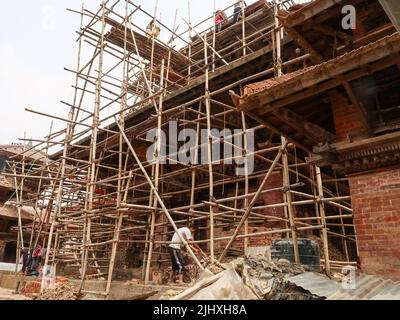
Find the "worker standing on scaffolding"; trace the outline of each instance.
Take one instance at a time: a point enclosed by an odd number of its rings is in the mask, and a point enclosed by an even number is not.
[[[157,26],[155,22],[156,22],[154,18],[153,20],[150,21],[146,28],[146,31],[149,37],[150,38],[154,37],[154,39],[158,39],[160,35],[160,27]]]
[[[181,249],[183,244],[176,231],[172,238],[171,243],[169,246],[169,251],[171,259],[172,265],[172,271],[169,277],[169,283],[172,283],[175,277],[179,278],[175,283],[184,284],[183,278],[183,274],[185,271],[185,262],[182,255]],[[197,229],[194,224],[191,224],[187,227],[183,227],[178,229],[179,234],[187,241],[193,240],[193,234]],[[199,252],[204,255],[202,249],[196,244],[191,244],[190,247],[195,252]]]
[[[227,18],[226,14],[222,11],[221,10],[217,10],[215,13],[215,28],[216,32],[220,32],[222,29],[222,27]]]
[[[234,15],[233,20],[234,18],[234,23],[235,23],[239,22],[242,18],[242,11],[246,4],[244,0],[235,0],[234,7]]]

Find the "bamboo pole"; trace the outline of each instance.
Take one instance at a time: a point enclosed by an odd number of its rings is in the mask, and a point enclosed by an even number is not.
[[[155,174],[154,185],[156,190],[159,191],[160,162],[161,153],[162,133],[161,129],[162,119],[163,95],[160,95],[157,113],[158,121],[155,155],[154,154],[155,164]],[[147,257],[147,262],[145,276],[145,285],[149,282],[151,262],[153,250],[154,242],[154,237],[156,214],[156,210],[152,210],[151,215],[150,240],[149,249]],[[164,83],[164,60],[162,60],[161,73],[160,90],[162,90]],[[156,208],[158,203],[157,198],[154,199],[153,207]]]
[[[207,49],[207,45],[206,34],[204,37],[204,63],[206,67],[205,72],[205,103],[207,118],[207,142],[208,140],[207,149],[207,158],[209,174],[209,201],[213,201],[214,195],[214,181],[212,159],[212,154],[213,138],[211,135],[211,106],[209,94],[208,73],[208,64]],[[210,244],[210,256],[212,262],[215,258],[214,253],[214,213],[213,208],[211,205],[209,208],[210,218],[209,222]]]
[[[329,277],[330,273],[329,252],[329,248],[328,237],[327,228],[325,216],[325,209],[324,204],[323,202],[319,202],[319,211],[321,220],[320,220],[322,225],[323,225],[322,231],[323,243],[323,248],[325,260],[325,271]],[[319,167],[315,166],[315,171],[317,183],[318,193],[320,199],[324,198],[322,180],[321,175],[321,171]]]

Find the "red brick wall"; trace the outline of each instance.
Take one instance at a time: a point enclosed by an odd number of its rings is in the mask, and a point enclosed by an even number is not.
[[[347,140],[354,137],[361,136],[366,133],[359,115],[356,109],[346,98],[342,96],[337,95],[331,98],[332,108],[334,119],[336,134],[340,141]]]
[[[400,167],[396,168],[389,168],[377,172],[365,173],[358,175],[349,177],[350,187],[354,212],[354,220],[358,247],[362,271],[372,274],[384,275],[396,279],[400,279]]]

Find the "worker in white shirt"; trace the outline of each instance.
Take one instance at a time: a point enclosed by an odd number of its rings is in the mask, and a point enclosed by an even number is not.
[[[175,276],[179,279],[175,282],[183,285],[183,273],[185,270],[185,262],[182,255],[181,251],[183,244],[176,231],[172,238],[171,243],[169,246],[169,251],[171,259],[172,265],[172,271],[169,278],[169,282],[172,283]],[[193,234],[196,230],[196,226],[193,224],[191,224],[187,227],[183,227],[178,229],[179,234],[187,241],[193,241]],[[199,252],[202,254],[204,254],[202,250],[197,244],[193,243],[189,245],[194,252]]]

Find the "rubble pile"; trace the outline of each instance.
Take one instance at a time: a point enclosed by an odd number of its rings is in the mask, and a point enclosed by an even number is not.
[[[282,259],[278,261],[272,261],[263,256],[256,256],[254,257],[248,257],[244,259],[244,270],[242,278],[244,278],[248,286],[251,287],[259,299],[270,300],[312,300],[320,298],[311,294],[303,289],[292,284],[287,281],[289,277],[303,273],[306,271],[306,267],[288,262],[290,261]]]
[[[35,280],[33,281],[29,281],[25,283],[21,290],[21,294],[23,294],[29,297],[35,297],[40,294],[41,288],[41,280]],[[55,282],[56,286],[62,284],[70,282],[67,278],[59,276],[55,277]]]
[[[77,300],[78,298],[78,293],[74,285],[70,283],[64,282],[63,282],[56,284],[56,285],[54,289],[49,289],[45,290],[39,295],[34,299],[36,300]]]
[[[243,258],[238,258],[228,263],[221,264],[216,262],[207,264],[207,270],[211,271],[208,279],[203,277],[198,280],[193,286],[177,296],[172,297],[176,292],[163,296],[163,300],[170,298],[178,300],[181,296],[183,299],[206,298],[211,300],[216,298],[220,299],[229,298],[242,299],[279,300],[319,300],[321,298],[288,281],[289,278],[307,272],[308,268],[303,266],[291,263],[286,260],[273,261],[264,256],[260,255]],[[226,296],[227,291],[232,292],[236,292],[234,296],[230,295]],[[240,295],[246,291],[246,298]]]

